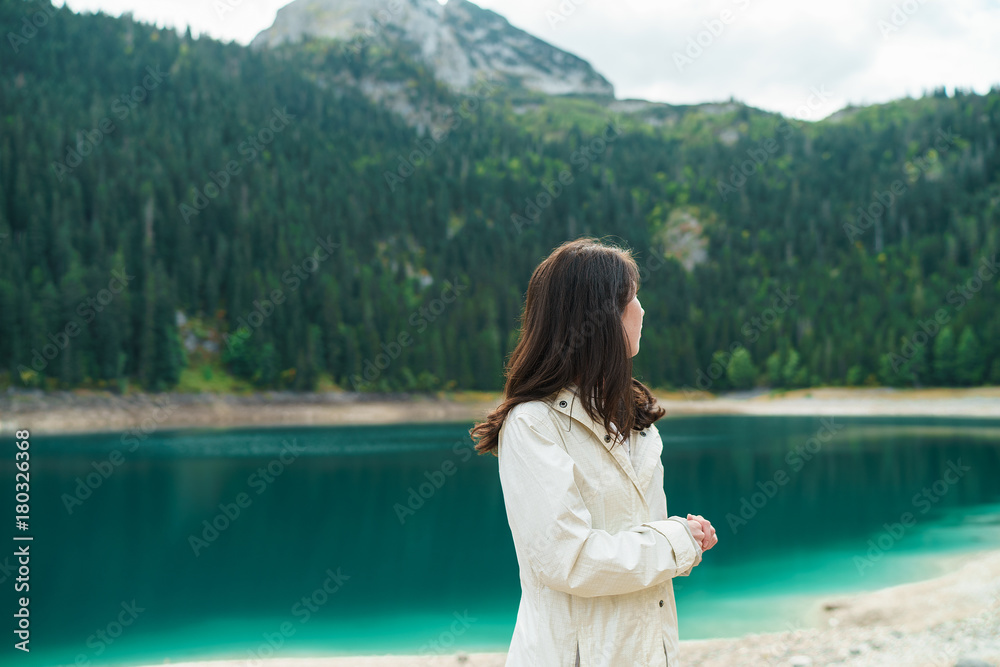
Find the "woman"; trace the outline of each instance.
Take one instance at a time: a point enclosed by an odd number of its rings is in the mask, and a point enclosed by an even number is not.
[[[712,524],[699,515],[668,516],[663,484],[662,441],[653,423],[665,414],[643,384],[632,377],[632,358],[638,351],[644,310],[638,300],[639,272],[630,252],[587,237],[559,245],[535,270],[529,282],[518,343],[507,364],[504,402],[470,432],[480,453],[491,452],[499,458],[499,475],[519,567],[522,593],[506,667],[647,667],[680,664],[677,622],[672,577],[688,575],[717,540]]]

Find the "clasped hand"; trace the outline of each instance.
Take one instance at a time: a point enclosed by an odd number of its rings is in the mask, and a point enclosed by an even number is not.
[[[703,552],[712,548],[718,541],[715,529],[709,521],[700,515],[687,514],[687,520],[693,536],[696,541],[700,543]]]

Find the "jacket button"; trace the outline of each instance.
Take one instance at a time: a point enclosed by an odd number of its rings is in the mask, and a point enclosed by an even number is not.
[[[604,438],[606,442],[610,442],[611,438],[611,436],[606,434]]]
[[[661,599],[659,602],[659,606],[662,607],[663,607],[664,603],[665,602]]]
[[[646,436],[646,432],[644,431],[640,431],[640,435],[642,436]]]
[[[566,407],[567,403],[564,399],[563,401],[560,401],[559,406],[562,407]]]

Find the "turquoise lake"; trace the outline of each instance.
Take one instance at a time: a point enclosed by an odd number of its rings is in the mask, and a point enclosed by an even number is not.
[[[153,664],[198,659],[240,658],[253,661],[273,656],[504,651],[509,643],[520,595],[517,566],[494,457],[476,455],[467,434],[470,424],[156,432],[134,449],[121,433],[52,437],[32,435],[31,654],[15,656],[13,665]],[[913,418],[833,418],[781,417],[710,416],[663,419],[656,423],[664,441],[665,486],[670,514],[701,513],[716,526],[720,541],[691,576],[675,580],[682,640],[801,628],[804,611],[815,596],[867,590],[932,576],[941,556],[1000,546],[1000,420]],[[13,485],[13,456],[9,446],[0,470]],[[9,592],[13,575],[0,555],[0,580]],[[809,438],[831,432],[826,442]],[[13,610],[12,593],[3,602]]]

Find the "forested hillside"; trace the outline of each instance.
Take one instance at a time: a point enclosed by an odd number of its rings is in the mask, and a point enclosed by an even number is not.
[[[0,386],[170,389],[185,377],[230,374],[258,387],[397,390],[502,388],[502,362],[516,339],[517,320],[530,271],[556,244],[581,234],[608,235],[633,248],[644,275],[640,297],[646,313],[636,375],[654,387],[801,386],[827,384],[966,385],[1000,382],[1000,153],[1000,87],[985,96],[959,92],[847,111],[816,124],[790,121],[736,103],[614,114],[599,100],[548,98],[493,82],[466,96],[450,92],[404,54],[317,40],[272,50],[225,44],[106,15],[79,15],[38,2],[0,0],[3,49],[0,72]],[[433,135],[345,81],[374,77],[424,102],[447,132]]]

